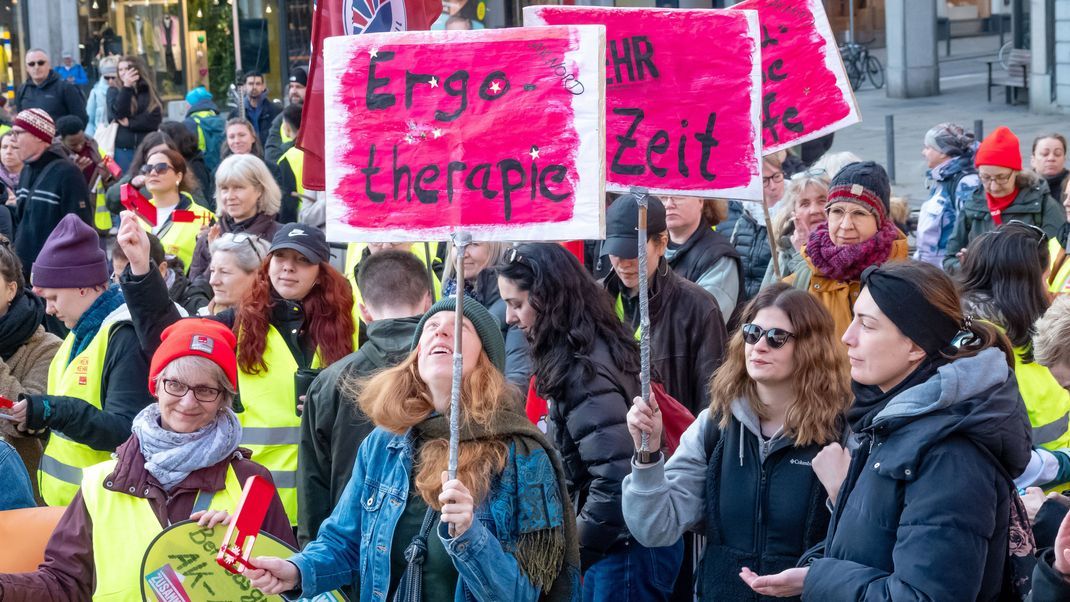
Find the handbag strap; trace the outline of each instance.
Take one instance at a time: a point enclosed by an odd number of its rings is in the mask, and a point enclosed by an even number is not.
[[[432,508],[428,506],[420,529],[406,548],[404,554],[407,564],[405,571],[402,576],[397,590],[393,598],[393,602],[422,602],[423,565],[426,559],[428,546],[427,541],[433,525],[438,519],[439,513]]]

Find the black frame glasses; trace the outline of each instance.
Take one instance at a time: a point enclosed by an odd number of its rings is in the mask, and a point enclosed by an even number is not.
[[[183,382],[171,379],[163,379],[162,382],[164,391],[170,395],[181,398],[185,396],[187,392],[192,390],[195,398],[198,402],[205,403],[213,403],[219,400],[224,390],[206,386],[196,386],[192,387]]]
[[[795,337],[796,335],[784,329],[775,327],[767,329],[764,329],[753,323],[747,323],[741,326],[741,332],[745,343],[752,345],[756,344],[764,337],[767,343],[771,348],[776,349],[782,348],[790,339]]]

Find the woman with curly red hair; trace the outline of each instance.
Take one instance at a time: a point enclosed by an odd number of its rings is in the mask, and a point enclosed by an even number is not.
[[[284,226],[275,234],[267,257],[257,272],[255,280],[237,307],[212,316],[235,331],[237,344],[240,419],[243,427],[242,446],[253,450],[258,462],[270,469],[291,522],[297,521],[296,476],[301,405],[305,391],[319,370],[353,351],[355,330],[351,310],[353,302],[349,282],[329,264],[329,248],[321,230],[295,223]],[[161,331],[182,317],[167,297],[167,286],[149,259],[147,238],[132,213],[124,212],[117,240],[130,262],[120,281],[143,349],[151,355],[159,343]]]

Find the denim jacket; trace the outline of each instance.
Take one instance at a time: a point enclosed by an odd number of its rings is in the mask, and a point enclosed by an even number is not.
[[[30,480],[24,463],[13,447],[5,441],[0,438],[0,483],[5,484],[0,489],[0,511],[27,508],[36,506]]]
[[[390,550],[395,528],[408,499],[413,459],[413,439],[411,433],[399,436],[377,427],[363,442],[358,452],[351,478],[331,515],[323,524],[316,539],[289,560],[301,570],[300,595],[305,598],[352,584],[363,601],[386,602],[390,584]],[[503,549],[497,534],[500,524],[509,522],[499,515],[497,523],[491,508],[504,492],[495,482],[488,497],[477,508],[472,526],[458,537],[450,538],[445,523],[438,524],[437,533],[460,576],[453,601],[462,602],[480,600],[535,601],[541,593],[521,571],[517,559]],[[509,454],[516,454],[511,444]]]

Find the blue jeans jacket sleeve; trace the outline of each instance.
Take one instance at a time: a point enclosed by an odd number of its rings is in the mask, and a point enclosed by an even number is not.
[[[499,541],[478,518],[467,531],[455,538],[449,538],[447,523],[439,523],[438,535],[452,559],[465,588],[476,600],[509,600],[517,602],[536,601],[541,593],[521,571],[517,558],[504,551]]]
[[[0,511],[27,508],[36,506],[28,473],[21,459],[10,444],[0,439],[0,483],[5,484],[0,489]]]
[[[364,471],[363,453],[358,453],[351,478],[330,517],[323,523],[316,539],[308,544],[303,551],[290,558],[300,571],[301,580],[299,585],[302,597],[311,597],[352,584],[355,591],[359,591],[360,566],[361,520],[362,516],[360,495],[365,478]]]

